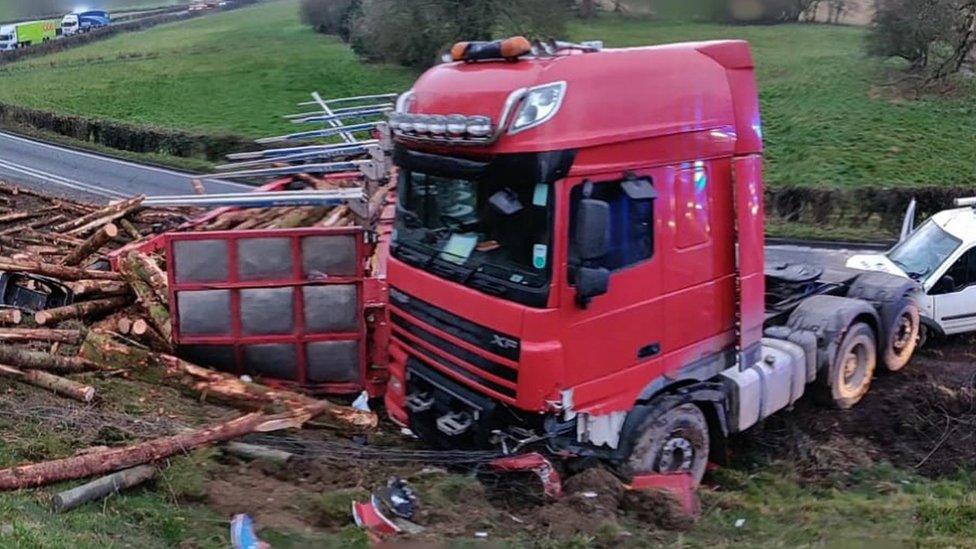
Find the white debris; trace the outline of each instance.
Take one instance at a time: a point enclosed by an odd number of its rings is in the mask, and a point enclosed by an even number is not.
[[[742,518],[740,518],[735,521],[734,526],[736,528],[741,528],[745,525],[746,521],[746,519]]]
[[[365,412],[370,412],[369,403],[369,396],[367,392],[363,391],[355,401],[351,405],[354,409]]]

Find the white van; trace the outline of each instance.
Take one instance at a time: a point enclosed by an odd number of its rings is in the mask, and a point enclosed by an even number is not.
[[[899,244],[885,254],[872,254],[856,255],[848,259],[847,267],[861,270],[878,271],[913,279],[922,285],[925,293],[921,300],[921,341],[932,335],[950,335],[976,331],[976,198],[956,199],[956,208],[937,213],[918,228],[914,229],[915,201],[909,208]]]

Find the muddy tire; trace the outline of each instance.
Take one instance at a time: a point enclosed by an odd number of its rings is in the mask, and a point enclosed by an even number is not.
[[[823,404],[840,409],[850,409],[862,399],[869,389],[877,363],[877,339],[871,327],[863,323],[856,323],[849,328],[838,348],[838,351],[827,371],[822,373],[817,380],[817,389],[818,400]]]
[[[653,414],[648,417],[634,430],[635,438],[631,453],[625,463],[625,472],[629,475],[660,473],[689,472],[692,476],[696,486],[701,482],[707,467],[709,452],[709,432],[706,419],[701,410],[695,404],[684,404],[661,414]]]
[[[919,345],[920,315],[918,304],[913,299],[906,299],[901,302],[897,312],[893,318],[893,322],[888,339],[882,347],[882,363],[887,370],[893,372],[900,371],[908,364],[914,352]]]

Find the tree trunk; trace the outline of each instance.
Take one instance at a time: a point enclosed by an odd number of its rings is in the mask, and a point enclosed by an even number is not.
[[[151,257],[137,252],[133,252],[129,254],[130,266],[135,273],[145,282],[150,286],[161,304],[167,305],[169,299],[167,275]]]
[[[595,0],[581,0],[580,5],[580,17],[585,19],[589,19],[596,16],[596,9]]]
[[[157,472],[156,466],[145,465],[134,468],[123,470],[58,494],[53,499],[54,510],[61,512],[67,511],[89,502],[99,500],[121,491],[140,485],[154,478]]]
[[[112,297],[99,300],[83,302],[70,305],[41,311],[36,313],[34,318],[38,325],[50,325],[73,318],[80,318],[84,319],[106,314],[126,306],[130,303],[129,297]]]
[[[158,301],[155,292],[149,284],[145,282],[139,274],[141,267],[134,254],[123,259],[121,270],[132,289],[135,293],[139,303],[148,316],[150,321],[159,333],[168,341],[172,341],[172,329],[171,320],[168,308]]]
[[[83,341],[82,331],[78,330],[31,329],[29,328],[0,328],[0,342],[7,343],[38,342],[58,342],[73,345],[79,344]]]
[[[125,282],[117,281],[89,280],[82,280],[67,284],[76,297],[91,296],[99,296],[103,297],[122,296],[131,294],[131,289]]]
[[[108,223],[102,227],[67,256],[62,260],[62,265],[71,266],[75,266],[80,264],[90,256],[96,253],[105,245],[119,234],[119,229],[114,223]]]
[[[273,416],[261,413],[248,414],[229,421],[205,428],[145,442],[127,447],[98,451],[61,459],[9,468],[0,471],[0,490],[8,491],[42,486],[63,481],[90,477],[154,462],[207,445],[227,441],[255,432],[265,432],[300,426],[318,410],[300,410],[294,412]]]
[[[29,370],[23,371],[6,366],[0,365],[0,375],[13,377],[25,383],[39,387],[60,395],[85,403],[90,403],[94,399],[96,391],[93,387],[86,385],[39,370]]]
[[[129,235],[132,240],[136,241],[140,240],[144,237],[139,230],[132,222],[122,217],[119,221],[119,226]]]
[[[80,373],[102,369],[99,364],[82,357],[68,357],[36,351],[32,351],[8,345],[0,345],[0,364],[8,364],[25,370],[41,370],[60,374]]]
[[[22,319],[22,313],[19,309],[9,308],[2,308],[0,311],[0,324],[11,324],[16,325],[20,323]]]
[[[31,273],[58,279],[64,281],[95,280],[122,280],[122,275],[116,272],[87,270],[79,268],[46,263],[38,261],[15,261],[8,258],[0,258],[0,270],[5,271]]]
[[[56,226],[52,230],[56,233],[77,233],[86,232],[80,229],[87,227],[96,227],[123,217],[141,207],[144,197],[139,196],[117,202],[106,207],[92,212]],[[91,225],[97,222],[102,222],[97,224]]]

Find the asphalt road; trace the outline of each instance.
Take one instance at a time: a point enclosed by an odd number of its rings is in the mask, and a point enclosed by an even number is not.
[[[142,194],[151,196],[193,194],[191,180],[199,176],[177,171],[139,164],[86,152],[78,151],[32,140],[0,131],[0,179],[22,185],[73,198],[92,201],[105,201]],[[207,178],[203,178],[204,189],[209,193],[243,192],[253,189],[251,185]]]
[[[193,194],[191,180],[198,176],[176,171],[138,164],[109,157],[64,148],[0,132],[0,179],[57,194],[85,200],[105,201],[142,194],[149,195]],[[767,263],[808,263],[824,267],[828,272],[843,268],[848,257],[866,250],[826,248],[797,245],[773,245],[766,248]],[[207,193],[238,192],[254,189],[251,185],[206,178],[202,180]]]

